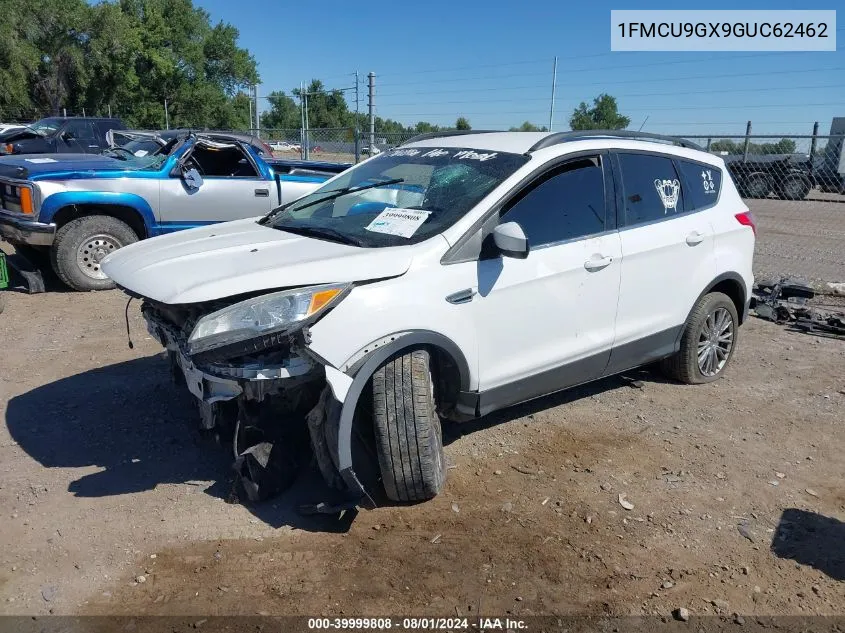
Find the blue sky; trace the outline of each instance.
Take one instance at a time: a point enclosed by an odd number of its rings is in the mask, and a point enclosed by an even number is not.
[[[617,97],[622,113],[630,117],[635,130],[647,119],[643,130],[668,133],[744,133],[746,120],[752,120],[754,134],[810,134],[813,121],[819,121],[822,133],[828,131],[831,117],[845,115],[845,11],[839,11],[837,52],[755,53],[702,53],[610,52],[610,9],[678,9],[677,2],[569,2],[538,0],[529,3],[428,0],[421,2],[374,0],[353,3],[328,0],[319,3],[264,0],[194,0],[211,14],[213,21],[228,21],[240,29],[240,41],[258,60],[262,95],[277,89],[287,90],[316,77],[332,88],[354,87],[354,71],[361,73],[361,108],[366,109],[366,73],[375,72],[377,114],[409,123],[422,120],[451,125],[459,115],[466,116],[475,128],[506,128],[526,120],[548,125],[553,56],[559,56],[554,129],[568,129],[567,120],[574,106],[604,91]],[[842,9],[841,1],[820,0],[811,5],[796,2],[748,0],[742,4],[716,1],[687,7],[701,9]],[[354,109],[354,92],[346,92]]]

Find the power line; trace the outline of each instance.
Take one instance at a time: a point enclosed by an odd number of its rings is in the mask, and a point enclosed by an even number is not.
[[[709,105],[683,106],[660,106],[633,108],[625,108],[625,112],[647,112],[657,110],[709,110],[725,109],[740,110],[766,108],[803,108],[841,105],[841,101],[834,102],[802,104],[769,104],[747,105],[740,106],[732,105],[727,106]],[[403,116],[421,117],[426,116],[476,116],[506,114],[532,114],[545,113],[545,108],[541,110],[502,111],[482,112],[467,112],[463,111],[437,112],[400,113]]]
[[[659,62],[649,62],[642,64],[616,65],[606,66],[594,66],[589,68],[559,69],[559,74],[587,72],[593,72],[599,70],[609,70],[632,68],[643,68],[659,66],[706,62],[707,61],[722,61],[734,59],[745,59],[786,54],[782,53],[763,52],[758,53],[724,56],[713,56],[705,58],[693,59],[668,60]],[[387,83],[380,85],[385,86],[397,86],[427,84],[444,83],[459,81],[465,81],[532,76],[547,76],[549,71],[538,73],[523,73],[508,75],[498,75],[490,76],[450,78],[435,80],[424,80],[411,82]],[[788,52],[789,55],[795,52]]]
[[[379,94],[380,98],[395,96],[402,96],[418,94],[440,94],[483,91],[523,90],[533,88],[547,87],[547,83],[541,84],[504,87],[500,86],[479,88],[464,88],[455,90],[403,92]],[[658,78],[654,79],[637,79],[617,81],[612,83],[603,81],[580,83],[567,83],[565,87],[570,88],[582,86],[611,86],[635,83],[639,84],[646,83],[665,83],[665,78]],[[747,72],[710,75],[712,74],[687,76],[683,80],[728,78],[751,77],[761,76],[761,72]],[[827,72],[833,70],[844,70],[845,66],[835,66],[837,67],[817,68],[792,70],[772,71],[764,75],[806,74],[818,72]]]
[[[684,95],[695,94],[734,93],[776,91],[816,89],[820,88],[841,87],[842,83],[823,84],[800,86],[735,89],[684,91]],[[549,101],[549,97],[533,97],[529,98],[515,97],[508,99],[484,99],[484,103],[501,103],[533,101]],[[667,92],[633,93],[613,93],[618,98],[677,95],[677,90]],[[478,103],[478,99],[473,100],[437,101],[437,105],[444,104],[470,104]],[[411,102],[407,103],[390,103],[390,107],[411,106],[417,106],[420,102]]]

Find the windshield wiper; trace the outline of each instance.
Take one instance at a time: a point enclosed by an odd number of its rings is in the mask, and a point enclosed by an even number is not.
[[[301,210],[323,202],[335,199],[346,194],[359,192],[365,190],[404,182],[404,178],[396,178],[385,180],[353,188],[347,187],[322,193],[330,194],[302,205],[296,209]],[[294,201],[275,209],[258,221],[259,224],[265,224],[277,215],[298,201]]]
[[[362,242],[359,240],[334,229],[326,227],[306,226],[286,226],[282,227],[274,227],[279,230],[308,237],[327,240],[355,246],[362,246]]]

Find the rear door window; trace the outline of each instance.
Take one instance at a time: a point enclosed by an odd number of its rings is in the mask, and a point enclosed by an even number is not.
[[[682,184],[671,157],[651,154],[619,152],[618,157],[620,166],[623,189],[625,222],[628,226],[666,219],[685,211]]]
[[[686,209],[691,211],[703,209],[714,205],[718,199],[721,186],[722,170],[711,165],[686,160],[678,159],[677,163],[686,186],[685,195]]]

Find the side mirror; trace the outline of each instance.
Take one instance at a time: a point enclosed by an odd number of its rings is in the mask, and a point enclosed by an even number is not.
[[[191,169],[184,170],[181,175],[183,181],[188,188],[192,190],[197,190],[203,185],[203,179],[196,168],[189,168]]]
[[[530,250],[528,240],[521,226],[515,222],[507,222],[497,226],[493,231],[494,244],[503,256],[519,259],[526,259]]]
[[[67,130],[66,130],[62,132],[61,137],[66,142],[70,141],[74,139],[74,135],[71,131]]]

